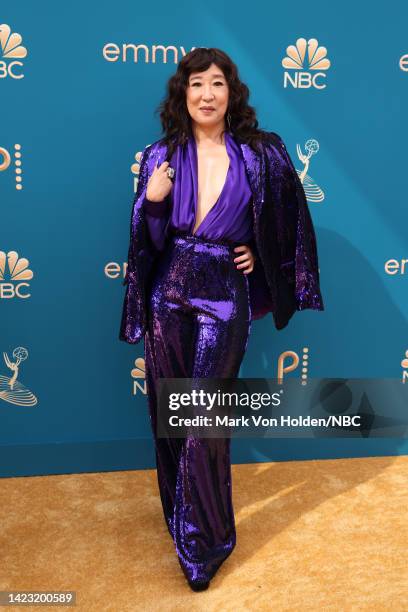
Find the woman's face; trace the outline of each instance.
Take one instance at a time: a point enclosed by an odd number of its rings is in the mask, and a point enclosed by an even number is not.
[[[227,111],[229,96],[229,88],[225,77],[221,69],[216,64],[211,64],[207,70],[202,72],[195,72],[190,74],[186,92],[186,98],[187,108],[193,122],[201,126],[214,126],[220,123],[225,127],[224,117]],[[205,107],[212,109],[207,111]]]

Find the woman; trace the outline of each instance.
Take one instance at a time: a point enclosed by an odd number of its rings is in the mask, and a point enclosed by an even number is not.
[[[181,567],[192,589],[203,590],[235,546],[236,536],[231,490],[230,439],[186,438],[168,439],[156,437],[157,413],[156,383],[159,378],[233,378],[237,376],[247,345],[252,321],[272,311],[276,328],[283,328],[296,310],[308,308],[324,310],[320,289],[315,235],[303,188],[280,136],[259,129],[254,109],[248,105],[249,90],[239,79],[237,68],[228,56],[219,49],[197,48],[183,58],[168,85],[168,94],[161,106],[161,121],[165,136],[145,149],[142,156],[137,191],[132,211],[125,298],[119,338],[130,343],[137,343],[145,336],[145,360],[149,410],[155,441],[158,480],[165,521],[174,542]]]

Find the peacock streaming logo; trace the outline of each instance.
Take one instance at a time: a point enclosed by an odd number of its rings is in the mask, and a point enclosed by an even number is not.
[[[12,169],[14,165],[14,176],[15,186],[16,190],[23,190],[22,163],[22,148],[20,144],[14,144],[13,148],[14,150],[12,153],[5,147],[0,146],[0,174],[8,170],[12,172]]]
[[[11,28],[6,24],[0,24],[0,78],[4,78],[9,77],[18,80],[24,78],[23,69],[24,64],[21,60],[27,56],[27,50],[22,44],[22,37],[20,34],[11,32]]]
[[[284,73],[284,88],[291,87],[298,89],[308,89],[312,87],[318,89],[322,89],[326,88],[326,71],[330,68],[331,63],[327,57],[327,50],[324,46],[319,46],[317,39],[312,38],[307,41],[305,38],[298,38],[295,45],[289,45],[286,50],[286,55],[282,61],[282,66],[286,69]]]
[[[278,358],[277,376],[278,384],[282,383],[285,376],[291,372],[298,369],[301,365],[301,385],[307,385],[309,366],[309,348],[305,346],[302,350],[302,357],[301,359],[296,351],[288,350],[281,353]]]
[[[5,299],[20,298],[24,300],[32,296],[29,292],[30,284],[27,282],[33,278],[33,273],[29,267],[29,262],[26,258],[20,257],[16,251],[10,251],[7,253],[0,251],[0,300]]]

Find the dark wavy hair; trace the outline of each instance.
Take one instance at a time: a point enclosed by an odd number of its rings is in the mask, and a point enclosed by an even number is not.
[[[179,63],[175,74],[171,76],[167,84],[167,94],[155,112],[160,114],[160,119],[164,135],[162,139],[168,147],[167,159],[170,159],[177,145],[186,143],[188,137],[192,135],[192,122],[186,105],[186,91],[191,73],[205,71],[214,63],[221,69],[227,81],[229,89],[229,100],[226,115],[230,113],[230,129],[237,141],[249,144],[255,151],[260,152],[260,143],[270,139],[269,133],[259,128],[254,107],[248,105],[249,89],[239,78],[237,66],[225,52],[217,48],[211,48],[199,47],[186,54]]]

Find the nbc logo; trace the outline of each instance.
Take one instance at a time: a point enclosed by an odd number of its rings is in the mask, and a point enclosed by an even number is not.
[[[25,258],[19,258],[18,253],[10,250],[7,254],[0,250],[0,299],[8,299],[16,297],[24,299],[28,298],[32,295],[26,290],[31,286],[26,281],[33,279],[33,273],[29,268],[29,261]]]
[[[24,59],[27,55],[27,49],[21,45],[22,39],[21,35],[16,33],[11,33],[10,27],[6,24],[0,24],[0,78],[5,78],[8,76],[14,79],[20,79],[24,78],[24,74],[20,73],[23,66],[23,62],[18,60]]]
[[[282,61],[282,65],[286,70],[284,73],[284,87],[292,86],[294,88],[304,89],[312,87],[322,89],[326,87],[326,73],[322,71],[328,70],[331,64],[327,57],[327,50],[324,46],[319,46],[317,39],[310,39],[298,38],[295,45],[288,46],[286,51],[287,55]]]
[[[142,156],[143,151],[138,151],[135,155],[135,161],[131,166],[131,171],[134,177],[134,193],[136,193],[137,189],[137,185],[139,176],[140,168],[140,164]]]
[[[133,379],[133,394],[136,395],[139,389],[142,394],[147,395],[146,381],[145,379],[146,375],[145,366],[145,359],[140,357],[135,360],[135,367],[131,371],[131,375]],[[139,380],[143,382],[143,386],[139,381]]]
[[[132,163],[131,167],[131,171],[133,175],[134,183],[134,193],[136,193],[137,189],[138,180],[140,171],[140,164],[143,153],[143,149],[142,151],[137,151],[134,157],[135,161]],[[145,144],[145,148],[149,146],[150,146],[151,143]]]

